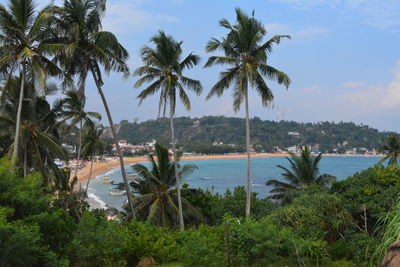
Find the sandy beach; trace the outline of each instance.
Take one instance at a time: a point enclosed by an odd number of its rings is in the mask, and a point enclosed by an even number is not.
[[[94,178],[99,175],[103,174],[116,167],[120,165],[119,160],[115,159],[111,160],[106,160],[106,162],[94,162],[92,171],[91,178]],[[87,162],[86,166],[79,171],[77,175],[78,179],[78,183],[86,181],[89,177],[90,167],[90,162]],[[146,160],[146,158],[142,157],[138,158],[124,158],[124,162],[126,166],[127,165],[135,163],[142,162]]]
[[[200,160],[211,160],[232,159],[247,158],[247,154],[242,153],[240,154],[210,155],[186,156],[181,157],[181,161]],[[105,173],[119,166],[119,161],[116,157],[112,160],[106,160],[106,162],[94,162],[93,167],[91,178],[95,178],[97,176]],[[90,162],[87,162],[87,165],[79,171],[78,175],[78,182],[82,182],[86,181],[89,177],[90,166]],[[280,157],[285,157],[290,155],[287,153],[258,153],[250,155],[253,158]],[[140,157],[130,158],[126,157],[128,158],[124,158],[125,165],[127,166],[131,164],[147,161],[147,157]],[[332,156],[355,157],[353,156],[362,157],[378,157],[381,155],[360,155],[328,154],[323,154],[323,156]]]

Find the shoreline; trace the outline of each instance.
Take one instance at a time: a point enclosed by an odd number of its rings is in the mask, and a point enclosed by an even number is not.
[[[181,161],[208,160],[238,159],[248,158],[246,153],[242,153],[240,154],[211,155],[186,156],[182,156]],[[120,164],[118,159],[113,158],[113,160],[106,160],[106,162],[94,162],[92,172],[91,179],[95,178],[100,175],[104,174],[115,168],[119,166]],[[90,162],[87,162],[87,164],[84,168],[80,169],[77,175],[78,183],[82,183],[87,181],[89,175],[90,167]],[[287,153],[258,153],[250,155],[253,158],[259,158],[280,157],[284,157],[291,156]],[[357,154],[353,155],[341,154],[323,154],[324,157],[382,157],[382,155],[369,155]],[[128,165],[136,163],[143,162],[147,161],[147,157],[138,157],[130,158],[126,157],[124,160],[125,165]]]

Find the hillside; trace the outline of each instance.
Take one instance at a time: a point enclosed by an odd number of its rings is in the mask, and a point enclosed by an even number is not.
[[[270,152],[275,151],[274,147],[278,147],[283,150],[296,145],[312,145],[314,149],[323,152],[339,152],[343,153],[354,148],[359,152],[364,148],[369,150],[376,149],[382,146],[382,141],[388,136],[389,132],[381,132],[375,129],[365,125],[359,125],[349,122],[334,123],[330,122],[308,123],[300,123],[292,121],[264,121],[256,117],[251,120],[251,135],[253,148],[258,151],[263,150]],[[175,119],[176,131],[176,136],[180,145],[190,150],[198,150],[194,147],[208,146],[219,147],[235,147],[231,150],[240,151],[244,149],[245,139],[245,120],[241,118],[235,118],[207,116],[208,117],[196,118],[183,117]],[[138,144],[150,141],[154,139],[164,141],[169,140],[169,119],[160,119],[158,120],[151,120],[140,123],[131,123],[127,121],[121,121],[118,136],[119,138],[128,140],[131,144]]]

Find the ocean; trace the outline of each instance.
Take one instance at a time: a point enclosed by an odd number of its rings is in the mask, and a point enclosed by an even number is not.
[[[192,174],[183,179],[182,183],[187,183],[192,188],[196,188],[209,189],[215,192],[224,193],[228,189],[233,190],[235,186],[245,185],[246,181],[246,177],[247,159],[222,159],[216,160],[182,161],[181,164],[195,164],[198,168]],[[379,161],[380,157],[334,157],[328,156],[322,158],[320,162],[320,174],[326,173],[336,176],[336,180],[342,180],[358,172],[374,166]],[[98,176],[90,181],[88,193],[91,206],[97,208],[113,207],[121,210],[122,203],[126,200],[126,196],[111,196],[110,193],[116,186],[114,185],[103,183],[101,178],[106,176],[113,180],[114,183],[122,183],[122,177],[119,167],[104,174]],[[270,189],[264,184],[271,179],[281,179],[282,170],[276,167],[278,165],[289,167],[287,159],[283,157],[272,157],[268,158],[254,158],[251,160],[252,166],[251,166],[253,181],[253,191],[258,193],[259,198],[267,196]],[[128,175],[134,175],[135,173],[130,166],[127,166]]]

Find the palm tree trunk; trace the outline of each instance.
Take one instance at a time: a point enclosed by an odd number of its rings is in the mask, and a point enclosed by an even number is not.
[[[184,224],[183,215],[182,204],[180,186],[180,182],[178,168],[177,161],[176,148],[175,139],[174,124],[173,119],[174,115],[173,106],[170,100],[170,126],[171,130],[172,148],[174,160],[175,175],[176,181],[176,185],[178,201],[178,208],[179,218],[180,230],[184,230]]]
[[[246,138],[247,158],[247,181],[246,200],[246,204],[245,211],[246,217],[250,217],[251,197],[252,188],[251,167],[250,146],[250,136],[249,115],[249,109],[248,96],[248,92],[246,92],[245,99],[246,119]]]
[[[87,196],[88,188],[92,173],[93,164],[94,160],[94,155],[92,155],[91,164],[88,178],[85,191],[85,195]]]
[[[77,157],[77,161],[76,166],[74,172],[74,177],[78,176],[77,175],[79,165],[80,161],[80,157],[82,144],[82,119],[80,122],[79,144]]]
[[[93,75],[97,88],[102,100],[109,122],[113,137],[113,140],[116,146],[116,149],[119,157],[122,175],[126,192],[127,193],[128,203],[131,213],[132,218],[136,217],[135,216],[135,212],[134,207],[132,202],[131,193],[129,186],[128,180],[126,174],[124,162],[122,153],[119,145],[117,141],[117,137],[114,125],[111,114],[109,109],[108,104],[101,87],[95,76]]]
[[[24,96],[25,78],[25,67],[23,64],[21,74],[21,82],[19,100],[18,107],[16,124],[16,128],[14,140],[14,145],[11,163],[11,166],[14,167],[16,163],[18,155],[19,140],[21,121],[21,117],[23,101]]]

